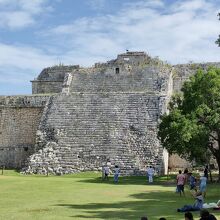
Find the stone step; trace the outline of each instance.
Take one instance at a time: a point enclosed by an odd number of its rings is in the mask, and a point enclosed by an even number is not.
[[[55,136],[57,143],[57,149],[54,157],[57,158],[60,166],[66,169],[67,172],[76,172],[73,170],[90,170],[97,169],[109,160],[111,160],[111,163],[120,165],[123,173],[131,173],[138,168],[140,162],[142,167],[149,156],[156,162],[158,161],[160,152],[156,151],[159,146],[155,141],[156,137],[156,132],[158,108],[158,97],[149,96],[145,94],[130,94],[117,93],[113,94],[105,94],[101,95],[93,94],[72,94],[67,96],[63,95],[59,95],[53,99],[47,109],[44,113],[44,117],[42,121],[45,125],[40,127],[42,130],[45,126],[53,130],[52,134],[46,130],[46,134],[51,135],[52,140]],[[54,160],[51,160],[51,167]],[[143,137],[144,133],[148,137]]]

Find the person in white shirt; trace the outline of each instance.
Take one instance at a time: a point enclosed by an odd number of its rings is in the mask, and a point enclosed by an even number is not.
[[[149,183],[152,183],[153,181],[154,170],[152,166],[150,166],[147,170],[148,179]]]
[[[105,179],[109,180],[109,177],[108,177],[110,173],[110,170],[108,166],[106,165],[108,164],[106,164],[103,169],[104,176],[104,180],[107,180]]]

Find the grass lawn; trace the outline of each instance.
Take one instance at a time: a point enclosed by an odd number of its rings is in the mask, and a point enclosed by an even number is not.
[[[125,220],[130,219],[135,220],[139,220],[141,216],[146,215],[152,220],[157,220],[161,217],[165,217],[169,220],[183,219],[183,213],[177,213],[175,210],[185,204],[192,204],[194,200],[191,197],[188,189],[186,189],[186,197],[180,198],[175,192],[175,186],[168,181],[166,177],[161,177],[156,179],[153,185],[147,184],[145,177],[120,177],[120,183],[116,185],[111,180],[103,182],[100,177],[100,173],[84,173],[73,175],[43,177],[45,176],[24,176],[12,171],[5,171],[4,175],[0,175],[0,220],[35,220],[39,219],[48,220],[87,219],[117,219]],[[205,202],[217,202],[220,198],[220,184],[209,184],[208,187],[207,197]],[[210,211],[216,215],[220,220],[220,211]],[[195,219],[199,219],[199,212],[194,212]]]

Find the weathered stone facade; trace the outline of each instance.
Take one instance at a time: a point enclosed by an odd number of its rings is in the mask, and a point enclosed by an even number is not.
[[[37,135],[35,150],[38,152],[30,156],[28,172],[37,172],[44,173],[46,168],[53,173],[69,173],[87,170],[100,170],[105,162],[115,165],[119,165],[123,174],[132,175],[140,172],[145,169],[146,165],[152,164],[157,167],[163,173],[167,163],[163,156],[165,153],[161,147],[157,137],[157,122],[159,116],[165,108],[171,75],[172,69],[169,65],[165,65],[160,61],[156,59],[152,59],[143,52],[136,53],[128,53],[119,55],[117,59],[103,64],[97,64],[91,68],[77,68],[66,74],[64,78],[64,82],[62,92],[51,97],[44,111]]]
[[[60,66],[49,67],[42,70],[42,71],[37,78],[32,81],[32,94],[42,94],[61,93],[63,84],[65,73],[70,72],[74,70],[79,68],[79,66],[78,65],[70,66],[64,66],[60,65]]]
[[[10,167],[25,167],[25,173],[44,173],[49,172],[55,174],[71,173],[88,170],[100,170],[104,164],[119,165],[123,174],[132,175],[140,173],[149,165],[153,165],[162,173],[166,173],[168,166],[168,154],[161,146],[157,138],[157,128],[159,116],[165,112],[170,97],[174,91],[179,91],[183,81],[188,79],[190,75],[194,74],[198,65],[207,68],[208,64],[192,64],[171,66],[157,59],[153,59],[143,52],[129,52],[118,55],[117,59],[102,63],[98,63],[92,68],[82,68],[78,66],[58,66],[44,69],[37,78],[32,82],[33,94],[46,94],[41,96],[11,97],[1,97],[0,102],[0,134],[1,138],[0,147],[0,163]]]
[[[40,119],[41,118],[44,106],[46,104],[48,97],[44,96],[2,96],[0,99],[0,164],[10,168],[20,168],[24,166],[28,156],[34,153],[34,148],[36,136],[36,131],[39,125]]]
[[[189,79],[190,75],[191,76],[199,69],[207,70],[210,66],[214,66],[218,68],[220,68],[220,63],[214,62],[210,62],[206,63],[195,63],[183,64],[179,64],[174,66],[173,77],[173,92],[179,92],[184,82]]]

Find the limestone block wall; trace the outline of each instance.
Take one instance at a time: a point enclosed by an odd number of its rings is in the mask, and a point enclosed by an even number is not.
[[[70,72],[74,70],[79,68],[79,65],[71,65],[67,66],[63,65],[57,65],[59,66],[55,66],[44,68],[41,72],[37,78],[37,80],[44,81],[62,81],[66,72]]]
[[[195,74],[198,69],[201,69],[206,70],[210,67],[213,66],[219,68],[220,68],[220,63],[216,62],[209,62],[207,63],[195,63],[183,64],[179,64],[174,66],[173,75],[173,91],[176,92],[180,92],[182,86],[185,81],[189,79],[189,77]]]
[[[130,66],[129,71],[126,63],[118,65],[114,64],[104,68],[95,68],[81,69],[77,70],[72,73],[72,81],[70,87],[70,92],[127,92],[131,91],[142,92],[162,92],[166,93],[168,89],[168,82],[171,71],[171,67],[148,65],[144,68],[140,66]]]
[[[32,94],[41,94],[60,93],[62,90],[62,85],[64,80],[65,74],[79,68],[79,66],[77,65],[70,66],[58,65],[60,66],[55,66],[46,68],[42,70],[42,71],[36,79],[32,81]]]
[[[3,165],[8,168],[20,168],[24,166],[26,160],[29,155],[33,154],[34,150],[34,146],[36,137],[36,132],[39,125],[40,119],[42,115],[44,105],[45,105],[48,98],[43,96],[39,97],[23,96],[1,96],[0,99],[0,165]]]
[[[34,80],[36,81],[32,81],[32,94],[47,94],[60,93],[62,90],[63,81],[44,81]]]
[[[27,172],[42,173],[47,169],[52,173],[69,173],[87,170],[97,170],[101,169],[102,165],[108,162],[114,165],[119,165],[123,174],[131,175],[143,171],[147,165],[155,165],[161,172],[166,171],[165,166],[167,166],[167,154],[162,148],[157,137],[157,126],[159,115],[166,111],[166,107],[169,97],[172,79],[171,75],[172,67],[164,64],[157,59],[153,59],[142,52],[129,52],[119,55],[117,59],[103,64],[97,64],[93,67],[89,68],[76,68],[70,73],[65,73],[63,80],[62,93],[51,97],[44,110],[37,135],[35,148],[37,152],[30,156],[27,169]],[[48,79],[47,72],[41,73],[37,80],[44,80]]]
[[[184,82],[200,68],[205,69],[212,65],[220,68],[220,63],[190,64],[176,65],[172,67],[156,58],[152,58],[143,52],[129,52],[118,55],[117,59],[102,63],[98,63],[92,68],[81,68],[77,66],[57,66],[45,68],[32,83],[33,94],[46,94],[44,95],[0,97],[0,165],[20,168],[27,164],[26,171],[30,173],[45,173],[47,168],[53,174],[69,173],[88,170],[100,170],[103,164],[107,162],[114,166],[119,165],[123,174],[130,175],[137,174],[145,170],[145,166],[152,165],[162,172],[166,173],[168,165],[168,154],[161,146],[157,137],[157,127],[159,116],[167,111],[167,105],[173,92],[179,92]],[[172,156],[169,160],[169,166],[175,167],[180,164],[184,165],[185,161],[181,161],[176,157]]]
[[[89,170],[100,170],[103,164],[108,162],[114,165],[119,165],[123,174],[132,175],[145,170],[145,166],[151,164],[158,167],[163,168],[163,151],[157,138],[157,121],[159,114],[159,109],[160,97],[154,94],[140,93],[115,93],[81,93],[61,94],[51,97],[44,111],[42,120],[37,133],[37,140],[36,147],[38,151],[29,158],[27,172],[32,173],[44,173],[48,166],[48,171],[55,174],[68,173]]]
[[[119,54],[117,57],[117,59],[119,62],[130,61],[128,62],[134,65],[137,65],[145,63],[150,62],[151,59],[153,59],[144,52],[127,52],[123,54]]]

